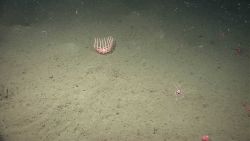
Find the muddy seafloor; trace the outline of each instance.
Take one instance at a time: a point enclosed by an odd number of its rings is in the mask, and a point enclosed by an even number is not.
[[[246,17],[236,14],[232,11],[220,8],[213,4],[207,5],[197,2],[184,1],[164,3],[129,3],[114,1],[116,2],[84,3],[53,3],[41,5],[41,11],[37,10],[29,16],[25,14],[26,20],[14,16],[15,12],[7,7],[1,16],[0,38],[0,127],[1,141],[40,141],[44,140],[49,141],[79,140],[92,141],[132,141],[136,140],[151,141],[200,141],[202,135],[208,135],[214,141],[245,141],[250,140],[250,123],[249,110],[250,100],[249,89],[250,72],[249,25]],[[104,37],[112,35],[118,44],[112,54],[104,55],[97,54],[93,48],[94,37]],[[181,89],[182,95],[175,96],[176,89]]]

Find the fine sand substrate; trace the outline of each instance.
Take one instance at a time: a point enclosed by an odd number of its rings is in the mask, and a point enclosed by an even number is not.
[[[250,57],[249,41],[246,36],[250,28],[246,29],[244,24],[228,24],[226,19],[220,20],[223,15],[200,8],[190,10],[190,6],[173,3],[165,7],[156,4],[151,7],[158,7],[156,11],[147,7],[130,9],[118,2],[113,4],[117,11],[106,15],[105,10],[110,8],[110,4],[100,8],[101,12],[90,9],[85,11],[86,15],[80,11],[54,11],[49,19],[28,24],[0,25],[0,140],[7,141],[69,141],[133,141],[137,140],[146,141],[199,141],[202,135],[208,135],[214,141],[245,141],[250,140],[250,115],[246,108],[250,101],[249,89],[250,71],[249,67]],[[112,54],[104,55],[97,54],[93,48],[94,37],[103,37],[113,35],[118,45]],[[175,97],[176,87],[182,90],[184,97]],[[239,55],[235,49],[238,47],[242,48]]]

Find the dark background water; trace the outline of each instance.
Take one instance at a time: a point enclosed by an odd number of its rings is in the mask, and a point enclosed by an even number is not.
[[[206,9],[207,8],[212,11],[214,10],[218,11],[225,13],[229,16],[234,16],[240,22],[249,22],[250,18],[249,19],[250,11],[250,2],[247,0],[179,0],[175,1],[171,0],[120,0],[121,1],[113,0],[106,1],[102,0],[72,0],[74,1],[66,0],[7,0],[0,0],[0,19],[1,17],[0,23],[10,25],[14,24],[27,25],[44,20],[49,19],[49,13],[54,12],[68,12],[73,10],[71,9],[76,9],[84,11],[85,10],[90,9],[98,12],[98,7],[102,7],[104,5],[115,3],[122,3],[121,7],[125,7],[131,10],[137,10],[144,9],[153,10],[157,10],[157,7],[160,7],[164,9],[162,12],[163,13],[168,10],[170,3],[174,2],[180,5],[184,4],[188,7],[195,9],[196,8]],[[105,11],[106,10],[100,11],[104,14],[110,14],[110,12],[119,12],[116,9],[112,11],[112,6],[110,9]],[[84,14],[90,14],[92,13],[85,12]]]

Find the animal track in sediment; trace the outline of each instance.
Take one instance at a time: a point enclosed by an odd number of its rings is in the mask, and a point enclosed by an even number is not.
[[[53,120],[53,113],[54,115],[59,104],[63,102],[64,101],[59,101],[56,99],[43,98],[38,100],[37,100],[36,104],[33,100],[34,103],[31,108],[37,109],[39,111],[31,113],[30,115],[32,116],[20,115],[19,117],[12,125],[8,126],[8,131],[12,133],[21,133],[29,131],[34,131],[38,130],[40,133],[41,128],[44,128],[44,124],[45,126],[49,121]],[[16,103],[19,104],[21,103]]]

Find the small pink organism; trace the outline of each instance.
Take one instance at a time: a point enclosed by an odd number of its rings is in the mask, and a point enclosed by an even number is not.
[[[176,89],[175,91],[176,101],[181,98],[184,98],[184,93],[180,86],[175,85]]]

